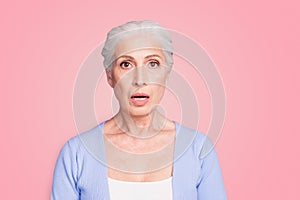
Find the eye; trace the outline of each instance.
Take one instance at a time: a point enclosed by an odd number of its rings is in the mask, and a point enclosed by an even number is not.
[[[161,64],[157,61],[152,61],[148,63],[149,68],[153,68],[154,69],[159,67],[160,65]]]
[[[124,69],[128,69],[132,67],[132,64],[131,63],[127,61],[124,61],[120,63],[120,67],[122,67]]]

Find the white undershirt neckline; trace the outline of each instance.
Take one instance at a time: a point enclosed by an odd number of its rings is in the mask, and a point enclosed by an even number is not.
[[[111,200],[120,200],[118,199],[127,200],[141,200],[139,199],[148,200],[154,200],[152,199],[159,200],[172,200],[173,195],[172,194],[172,177],[159,181],[147,182],[132,182],[124,181],[113,179],[108,177],[108,182],[110,197]]]

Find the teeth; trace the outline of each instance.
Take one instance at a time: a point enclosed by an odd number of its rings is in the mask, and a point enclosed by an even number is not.
[[[147,98],[143,97],[135,97],[132,99],[139,100],[145,100]]]

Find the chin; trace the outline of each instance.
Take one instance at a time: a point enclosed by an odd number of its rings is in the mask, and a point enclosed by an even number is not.
[[[130,108],[129,111],[129,113],[131,116],[140,117],[146,116],[151,114],[152,109],[148,107],[133,107],[135,108]]]

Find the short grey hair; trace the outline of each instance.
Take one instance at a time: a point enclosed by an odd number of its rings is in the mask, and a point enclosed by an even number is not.
[[[165,28],[158,23],[150,20],[145,20],[141,21],[131,21],[121,25],[113,28],[108,32],[106,40],[103,48],[101,53],[104,58],[103,64],[106,70],[110,69],[114,60],[113,56],[115,52],[115,48],[118,42],[125,37],[128,36],[139,33],[148,33],[156,39],[157,39],[160,44],[161,45],[166,57],[166,62],[169,67],[172,67],[173,63],[173,48],[171,36],[170,32]]]

